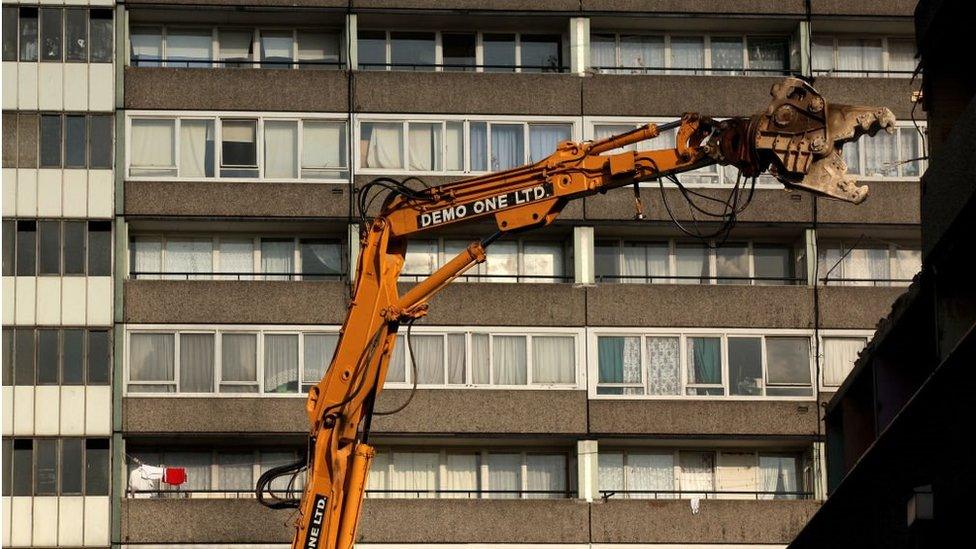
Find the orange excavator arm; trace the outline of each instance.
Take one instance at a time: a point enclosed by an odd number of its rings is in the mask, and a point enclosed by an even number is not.
[[[425,315],[431,297],[471,267],[485,260],[487,246],[506,233],[541,227],[551,224],[570,201],[624,186],[655,180],[716,163],[737,167],[746,178],[769,172],[785,185],[854,203],[863,201],[868,191],[847,174],[840,147],[845,143],[886,128],[893,132],[894,116],[887,108],[830,105],[805,81],[789,77],[771,88],[773,98],[767,110],[751,117],[717,121],[695,114],[685,114],[680,121],[659,126],[652,124],[599,141],[561,143],[553,154],[537,163],[422,190],[386,183],[390,191],[378,215],[362,226],[362,240],[353,296],[334,357],[323,379],[309,391],[306,408],[311,426],[307,456],[298,463],[269,470],[259,480],[257,494],[260,501],[271,508],[298,508],[294,549],[350,549],[354,544],[369,466],[375,450],[367,443],[373,406],[382,388],[399,327]],[[498,230],[470,246],[401,296],[397,286],[409,238],[417,233],[493,217]],[[273,478],[294,474],[307,469],[307,479],[301,500],[284,498],[269,486]],[[661,150],[610,152],[654,137],[677,127],[676,147]]]

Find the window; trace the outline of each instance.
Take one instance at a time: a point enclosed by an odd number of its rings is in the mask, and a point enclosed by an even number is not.
[[[808,482],[800,473],[800,467],[808,458],[794,452],[769,453],[755,450],[696,450],[657,448],[653,449],[601,450],[599,454],[599,491],[605,497],[628,499],[716,498],[727,499],[796,499],[812,497],[811,493],[804,490]]]
[[[480,498],[503,499],[532,498],[561,498],[569,496],[567,477],[567,454],[508,451],[504,453],[456,449],[429,449],[425,451],[392,448],[379,450],[372,465],[367,486],[367,498]]]
[[[443,69],[447,71],[474,71],[476,66],[477,50],[477,35],[474,33],[442,33],[443,61]]]
[[[111,9],[60,8],[15,7],[5,6],[3,10],[3,61],[46,62],[70,62],[111,63],[113,54],[113,13]]]
[[[458,281],[473,282],[532,282],[543,283],[568,281],[569,277],[566,271],[566,256],[563,243],[557,242],[515,240],[495,242],[489,249],[486,261],[468,270]],[[401,281],[419,281],[428,276],[466,249],[471,241],[461,240],[440,239],[435,241],[412,241],[407,250],[404,266],[401,272]]]
[[[262,30],[260,33],[261,55],[263,68],[291,68],[293,60],[294,38],[293,32],[287,31],[280,31]]]
[[[62,115],[41,115],[40,120],[40,155],[39,159],[41,168],[50,168],[48,167],[60,168],[62,164],[61,156],[62,146]]]
[[[818,244],[818,283],[828,285],[863,286],[892,286],[907,285],[921,268],[921,252],[917,247],[900,245],[896,243],[874,242],[870,239],[859,239],[852,242],[822,242]]]
[[[823,362],[822,366],[823,384],[828,387],[839,387],[843,382],[852,369],[861,351],[867,343],[867,337],[829,337],[825,336],[822,340],[822,346]]]
[[[133,27],[130,32],[131,65],[138,67],[156,67],[160,66],[163,59],[163,40],[160,28],[148,27]]]
[[[298,67],[318,69],[341,66],[342,57],[338,34],[332,33],[305,31],[299,31],[297,35],[298,53]]]
[[[42,114],[40,118],[40,168],[111,168],[114,151],[112,138],[114,119],[111,115],[72,115]]]
[[[561,72],[565,70],[562,57],[562,37],[557,35],[518,33],[404,31],[360,30],[358,36],[358,57],[359,67],[364,70],[428,70],[494,72]]]
[[[91,9],[89,13],[90,62],[95,63],[111,63],[114,59],[114,43],[113,14],[111,9]]]
[[[219,32],[219,50],[220,52],[219,59],[224,62],[219,66],[232,68],[239,67],[252,67],[251,61],[253,58],[253,45],[254,33],[250,30],[221,29]]]
[[[38,7],[21,7],[19,11],[19,48],[20,54],[19,59],[23,62],[36,62],[38,59],[39,44],[38,43]]]
[[[924,171],[923,162],[924,151],[919,132],[914,126],[897,127],[895,134],[880,132],[872,137],[846,144],[843,151],[843,157],[848,167],[848,172],[859,175],[863,178],[917,178]]]
[[[812,397],[810,338],[806,335],[765,335],[745,333],[699,333],[610,335],[598,334],[596,340],[596,395],[709,396],[785,397]]]
[[[916,67],[914,41],[909,37],[868,37],[816,35],[812,39],[812,69],[815,76],[826,75],[844,77],[910,77]]]
[[[598,239],[595,246],[596,261],[595,274],[598,282],[703,284],[792,284],[800,282],[794,275],[794,249],[786,245],[726,242],[713,246],[669,240],[656,242]]]
[[[387,382],[412,384],[415,366],[418,385],[492,385],[511,386],[576,384],[576,345],[574,336],[558,335],[511,335],[499,333],[453,332],[446,334],[431,334],[414,332],[408,342],[403,335],[398,342],[388,368]]]
[[[132,237],[130,245],[130,275],[134,278],[152,279],[221,280],[337,280],[346,276],[345,247],[340,240],[317,237],[259,237],[240,234],[228,234],[218,236],[140,235]]]
[[[561,72],[562,68],[561,47],[561,38],[557,35],[540,35],[522,34],[520,43],[521,49],[521,66],[522,72]]]
[[[64,275],[111,276],[111,221],[90,221],[86,223],[77,221],[31,220],[21,220],[5,222],[5,257],[13,260],[4,266],[17,276]],[[16,222],[16,238],[10,236]],[[89,259],[86,271],[86,252]]]
[[[165,48],[166,67],[196,68],[207,68],[211,66],[212,54],[212,34],[210,30],[204,29],[167,29]]]
[[[86,9],[65,9],[65,43],[66,47],[65,60],[69,62],[88,62],[88,14]]]
[[[517,40],[515,34],[493,34],[485,33],[483,36],[483,44],[484,68],[486,72],[516,72],[516,68],[518,64],[516,60],[517,54]]]
[[[63,33],[62,14],[63,10],[58,8],[40,8],[40,61],[50,61],[61,62],[63,57]]]
[[[300,179],[323,180],[345,179],[347,175],[345,123],[337,120],[317,119],[300,120],[271,117],[260,119],[243,119],[208,117],[180,118],[139,117],[130,118],[129,176],[133,177],[197,179],[218,177],[226,179],[259,178],[296,180]]]
[[[789,39],[784,36],[714,35],[631,34],[601,33],[591,34],[591,66],[603,74],[654,74],[773,75],[784,74],[789,71]]]
[[[187,449],[177,447],[164,450],[152,449],[142,449],[128,450],[127,468],[130,479],[140,465],[183,467],[187,472],[187,482],[177,490],[158,481],[151,482],[153,487],[145,493],[141,493],[130,484],[127,491],[128,497],[169,497],[168,491],[178,491],[180,497],[200,497],[208,498],[219,497],[245,498],[254,496],[254,484],[259,475],[271,468],[296,462],[297,452],[266,449],[255,450],[225,449],[209,450]],[[287,490],[287,478],[284,483],[274,482],[271,486],[280,497]],[[304,481],[300,475],[292,487],[294,496],[299,497]]]
[[[94,495],[108,495],[109,465],[109,439],[81,438],[4,438],[4,495],[23,496]]]
[[[431,32],[390,32],[391,67],[398,70],[415,70],[434,65],[435,61],[435,34]]]
[[[17,44],[19,20],[17,7],[4,5],[2,8],[2,61],[17,61],[18,57],[18,53]]]

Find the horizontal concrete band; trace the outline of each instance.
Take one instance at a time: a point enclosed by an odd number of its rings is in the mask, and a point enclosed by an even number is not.
[[[374,418],[372,431],[379,434],[462,435],[551,435],[557,437],[638,435],[668,437],[694,435],[700,437],[757,437],[770,436],[810,438],[817,436],[818,407],[815,402],[754,400],[587,400],[586,391],[577,390],[419,389],[408,406],[397,414]],[[123,399],[123,430],[131,436],[231,433],[303,434],[309,430],[302,397],[255,397],[251,398],[129,397]],[[382,392],[376,410],[393,410],[405,401],[410,391],[406,389],[392,389]]]
[[[811,329],[815,327],[814,290],[808,286],[690,285],[650,284],[603,284],[583,286],[566,283],[556,284],[457,283],[444,289],[431,300],[429,314],[421,323],[436,326],[658,327],[747,328],[790,328]],[[125,280],[123,322],[130,324],[311,324],[340,325],[345,321],[349,291],[347,283],[324,281],[183,281]],[[897,296],[904,292],[904,287],[819,287],[820,328],[873,329],[879,319],[886,315]]]
[[[353,73],[353,84],[350,90],[346,71],[271,69],[196,69],[125,67],[125,109],[146,109],[347,112],[351,93],[353,112],[384,113],[422,113],[506,115],[672,116],[691,111],[719,117],[748,115],[767,107],[771,85],[781,79],[776,77],[657,75],[599,75],[483,73],[403,71],[366,71]],[[820,77],[814,85],[831,103],[888,106],[900,119],[910,116],[912,86],[909,78],[842,78]]]
[[[489,500],[431,499],[399,500],[367,499],[364,505],[358,541],[364,543],[681,543],[693,538],[697,543],[789,543],[820,505],[818,501],[792,501],[702,500],[698,514],[692,514],[688,500],[607,501],[588,504],[578,500]],[[292,510],[271,511],[250,500],[167,500],[127,499],[121,504],[122,543],[288,543],[293,535]]]

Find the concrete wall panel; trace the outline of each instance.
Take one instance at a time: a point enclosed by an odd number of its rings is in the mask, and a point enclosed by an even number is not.
[[[868,198],[862,203],[857,205],[830,199],[818,198],[818,222],[823,223],[842,223],[865,224],[871,223],[898,224],[912,224],[916,225],[920,223],[920,184],[916,181],[868,181],[860,183],[868,185],[869,189]]]
[[[770,100],[769,92],[772,85],[782,78],[762,77],[698,76],[680,75],[643,75],[637,76],[595,75],[583,79],[583,114],[591,116],[679,116],[685,112],[697,112],[710,116],[745,116],[764,109]]]
[[[683,435],[706,436],[741,436],[770,435],[812,437],[817,435],[818,410],[815,401],[727,400],[658,400],[617,400],[604,399],[589,401],[590,433],[597,435],[639,435],[674,436]]]
[[[329,217],[347,219],[349,211],[349,186],[343,184],[292,183],[200,182],[164,182],[128,181],[125,185],[125,215],[130,216],[198,216],[263,217]]]
[[[907,287],[854,287],[829,286],[820,288],[819,294],[821,317],[821,327],[829,329],[874,329],[880,319],[887,317],[891,310],[891,306],[900,295],[906,291]]]
[[[815,87],[826,99],[829,103],[855,105],[864,105],[890,108],[899,120],[910,120],[912,107],[911,99],[912,91],[919,89],[920,85],[917,81],[913,86],[910,78],[867,78],[845,77],[824,77],[816,78]],[[924,111],[920,107],[916,111],[916,119],[924,119]]]
[[[807,193],[796,191],[788,191],[780,188],[768,189],[759,189],[755,193],[752,200],[737,219],[742,222],[812,223],[813,214],[812,197]],[[584,216],[587,220],[598,221],[632,221],[635,212],[633,195],[631,189],[616,189],[603,194],[599,194],[585,198]],[[655,184],[642,187],[640,193],[648,221],[672,222],[662,198],[660,187]],[[676,218],[683,221],[692,221],[692,211],[680,191],[674,188],[665,188],[665,200]],[[704,189],[698,188],[697,192],[725,201],[729,196],[729,189]],[[698,198],[695,202],[713,210],[714,204],[705,203],[704,199]],[[695,212],[696,219],[702,219],[702,214]],[[742,198],[739,205],[745,202]]]
[[[907,17],[912,17],[917,1],[913,0],[870,0],[855,2],[850,2],[843,0],[811,0],[811,13],[815,15],[871,15]]]
[[[517,283],[457,283],[447,287],[431,300],[429,313],[422,323],[440,326],[462,326],[473,325],[496,326],[582,326],[585,322],[585,296],[584,289],[568,283],[549,284]],[[400,290],[401,296],[411,285],[401,283]]]
[[[802,0],[740,0],[733,2],[718,0],[711,0],[692,2],[677,0],[658,0],[654,2],[649,2],[642,0],[581,0],[581,7],[584,12],[660,13],[700,13],[756,15],[761,14],[790,14],[799,15],[804,13],[804,4]]]

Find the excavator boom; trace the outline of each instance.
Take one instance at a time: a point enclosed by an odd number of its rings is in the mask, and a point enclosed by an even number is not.
[[[310,426],[308,454],[302,462],[269,470],[259,480],[257,494],[261,503],[276,508],[298,507],[294,549],[349,549],[354,544],[370,461],[375,453],[367,441],[373,406],[380,392],[399,327],[425,315],[431,296],[486,257],[485,247],[504,234],[552,224],[569,201],[715,164],[733,166],[748,178],[769,172],[787,187],[855,203],[865,200],[868,190],[847,174],[842,155],[842,145],[883,129],[894,132],[894,117],[888,108],[831,105],[805,80],[788,78],[772,87],[769,108],[750,117],[715,120],[690,112],[674,123],[647,126],[597,141],[560,143],[552,155],[533,164],[419,190],[388,180],[376,183],[391,190],[376,217],[364,223],[353,296],[334,357],[322,380],[310,389],[306,405]],[[396,288],[410,237],[418,233],[493,217],[497,232],[470,246],[403,295]],[[294,474],[307,468],[307,479],[301,500],[282,497],[269,487],[275,477]],[[661,132],[678,128],[674,148],[640,151],[619,149],[657,137]]]

